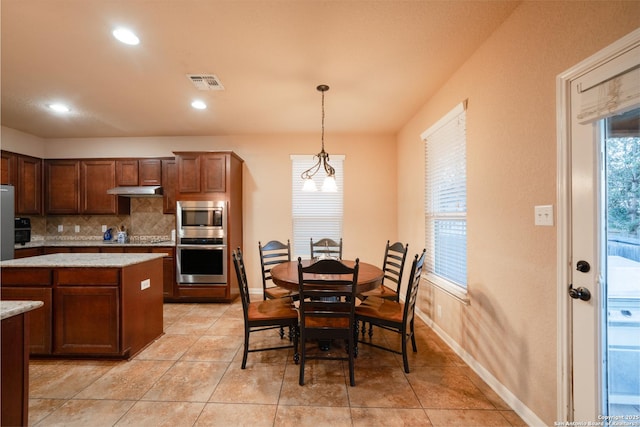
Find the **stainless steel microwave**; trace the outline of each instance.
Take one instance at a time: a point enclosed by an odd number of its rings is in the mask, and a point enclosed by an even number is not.
[[[226,201],[178,201],[176,214],[178,237],[183,238],[195,237],[200,238],[224,238],[226,227]]]

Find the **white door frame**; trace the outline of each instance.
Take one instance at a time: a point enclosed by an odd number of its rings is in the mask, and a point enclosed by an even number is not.
[[[571,378],[572,366],[571,341],[571,300],[568,295],[568,287],[572,276],[570,235],[571,227],[571,119],[570,115],[571,95],[570,87],[571,81],[602,65],[640,42],[640,28],[600,51],[559,75],[556,80],[557,142],[557,279],[556,285],[558,306],[557,317],[557,421],[572,421],[573,408]]]

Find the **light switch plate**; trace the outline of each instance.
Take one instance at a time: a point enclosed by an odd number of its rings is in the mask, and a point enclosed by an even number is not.
[[[141,281],[141,290],[144,290],[150,287],[150,279],[146,279]]]
[[[554,226],[553,205],[540,205],[534,207],[535,219],[535,226]]]
[[[57,226],[57,231],[59,232],[63,232],[63,225],[61,224]]]
[[[79,233],[80,231],[80,227],[79,225],[75,225],[74,228],[75,233]]]

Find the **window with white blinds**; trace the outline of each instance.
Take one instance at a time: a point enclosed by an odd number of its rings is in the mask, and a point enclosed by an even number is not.
[[[421,135],[425,145],[425,238],[427,250],[426,269],[434,279],[434,283],[448,286],[452,284],[465,290],[467,285],[467,225],[466,214],[467,210],[466,197],[466,101],[460,104]]]
[[[292,155],[292,203],[293,237],[292,247],[293,257],[310,258],[310,239],[318,240],[322,238],[330,238],[338,241],[342,236],[343,208],[343,192],[344,184],[343,166],[345,155],[332,155],[329,162],[335,169],[335,179],[338,188],[337,192],[303,192],[301,173],[316,163],[313,155]],[[325,175],[323,169],[313,177],[317,187],[321,188]]]

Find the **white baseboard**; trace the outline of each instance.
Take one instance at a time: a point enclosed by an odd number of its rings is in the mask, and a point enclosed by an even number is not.
[[[522,402],[506,387],[498,381],[495,377],[470,355],[454,340],[433,322],[433,320],[416,308],[415,314],[429,326],[458,356],[462,358],[465,363],[489,385],[514,411],[524,421],[531,426],[547,426],[544,422]]]

